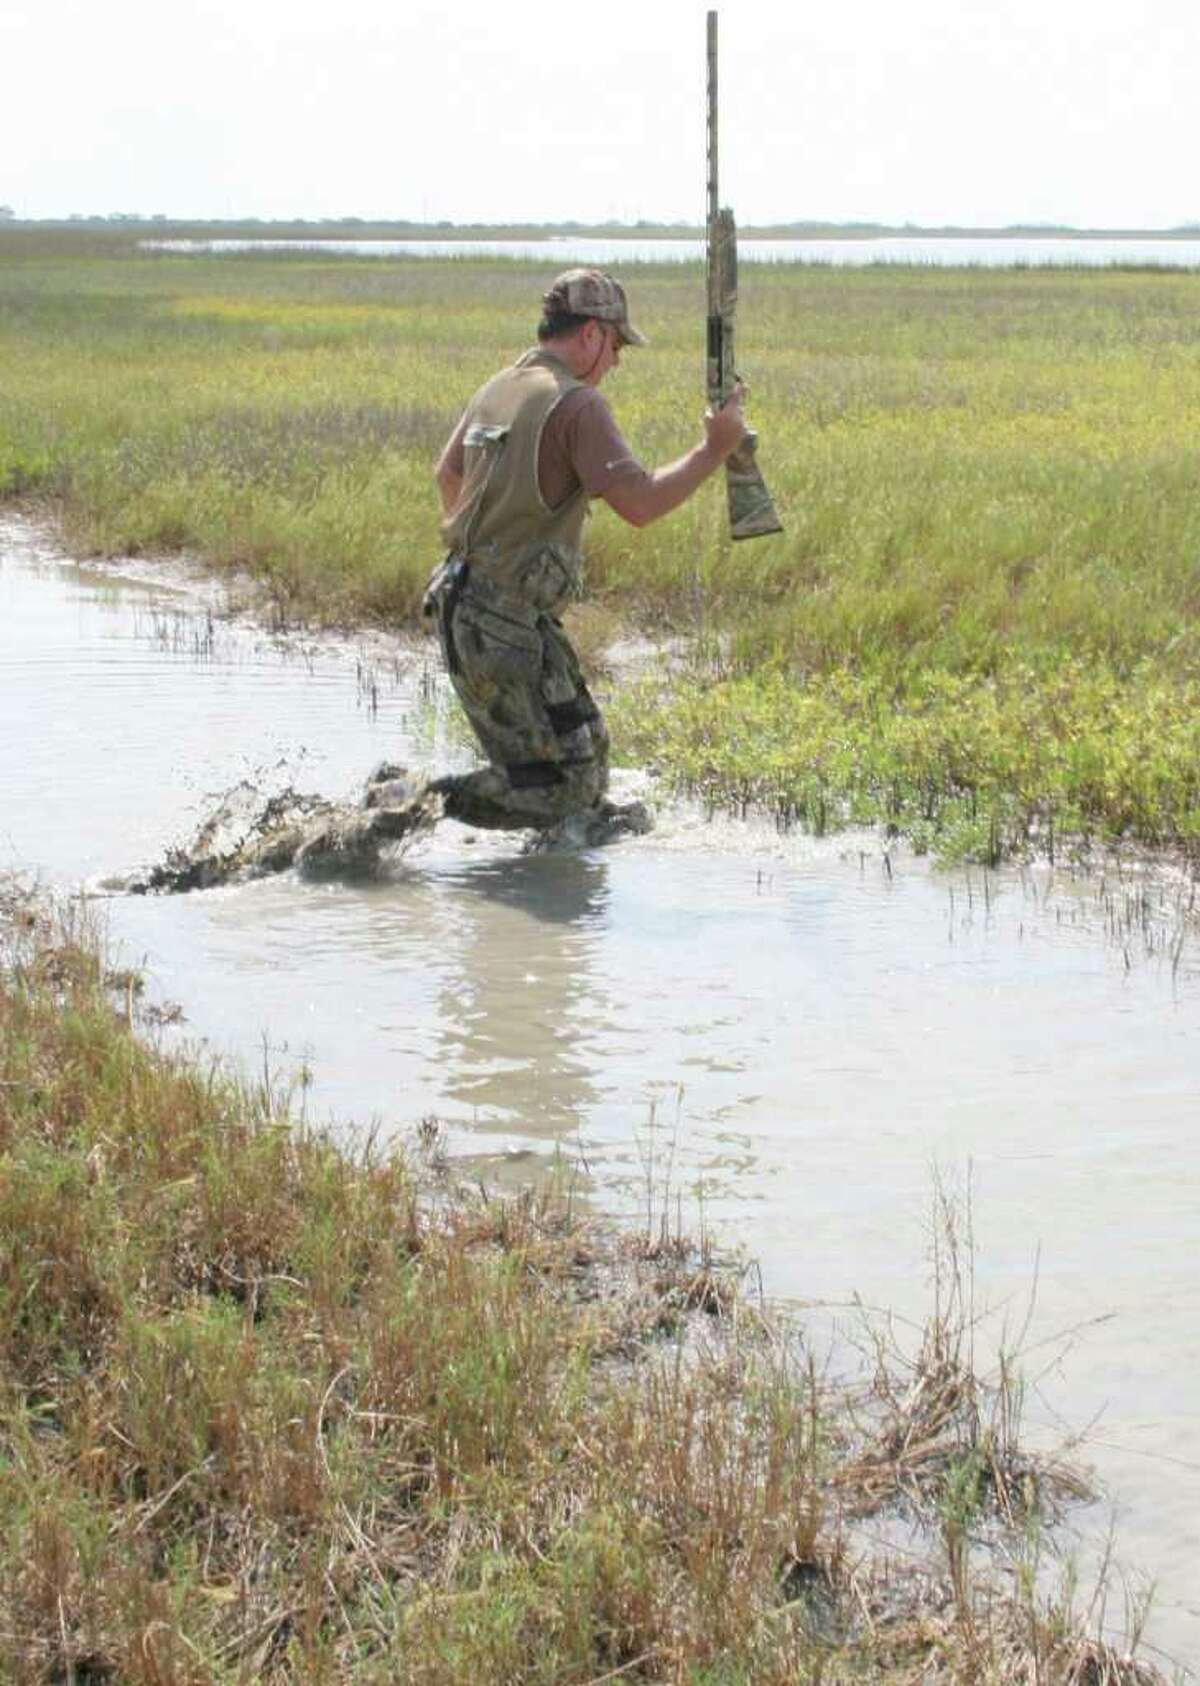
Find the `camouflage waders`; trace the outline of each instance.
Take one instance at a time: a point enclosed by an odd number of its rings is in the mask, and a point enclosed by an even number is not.
[[[445,664],[458,698],[490,764],[469,774],[448,776],[432,781],[448,816],[481,828],[549,828],[571,815],[598,807],[608,784],[609,738],[599,711],[582,676],[577,657],[555,616],[501,590],[460,558],[450,558],[435,575],[427,601],[436,623]]]
[[[557,613],[582,588],[580,543],[588,504],[582,486],[553,508],[542,497],[537,459],[544,426],[557,403],[582,384],[551,354],[535,349],[485,384],[467,406],[462,494],[442,525],[450,556],[433,575],[425,606],[435,617],[447,672],[490,765],[470,774],[437,779],[431,784],[449,816],[479,827],[549,829],[570,816],[597,810],[607,788],[609,740]]]

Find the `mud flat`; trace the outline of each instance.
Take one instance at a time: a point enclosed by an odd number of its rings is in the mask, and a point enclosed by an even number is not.
[[[940,873],[870,837],[813,842],[666,809],[654,835],[599,852],[521,857],[512,843],[441,826],[382,878],[354,884],[282,876],[187,898],[106,899],[103,911],[117,966],[144,971],[150,1000],[181,1003],[186,1023],[160,1035],[199,1042],[289,1085],[308,1121],[377,1119],[384,1137],[436,1113],[445,1153],[529,1180],[561,1150],[579,1165],[591,1203],[638,1214],[649,1186],[695,1209],[721,1245],[748,1244],[772,1296],[801,1304],[817,1352],[865,1337],[853,1296],[921,1325],[930,1305],[924,1229],[933,1163],[974,1188],[977,1305],[996,1304],[1019,1333],[1032,1295],[1025,1432],[1048,1445],[1097,1418],[1083,1455],[1116,1501],[1120,1555],[1158,1583],[1148,1642],[1187,1663],[1200,1651],[1194,1580],[1200,1463],[1194,1381],[1200,1336],[1189,1262],[1194,1220],[1197,971],[1185,910],[1173,888],[1121,867],[1105,885],[1060,872]],[[216,796],[243,777],[265,792],[290,785],[349,800],[379,760],[452,768],[469,757],[417,651],[389,665],[350,642],[287,648],[251,627],[190,614],[187,598],[30,550],[10,523],[0,562],[0,843],[9,864],[68,888],[155,861],[167,843],[190,836]],[[1104,1522],[1080,1512],[1084,1557]]]

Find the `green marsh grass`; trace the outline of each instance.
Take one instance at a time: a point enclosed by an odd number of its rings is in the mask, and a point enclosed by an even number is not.
[[[10,884],[0,885],[0,1679],[24,1682],[371,1683],[592,1686],[608,1680],[688,1686],[947,1682],[1154,1686],[1162,1677],[1089,1637],[1062,1597],[994,1571],[967,1546],[1000,1527],[1028,1546],[1070,1481],[1018,1448],[1012,1375],[989,1388],[968,1370],[962,1326],[948,1297],[907,1369],[880,1348],[872,1410],[833,1389],[709,1256],[675,1234],[618,1234],[581,1215],[567,1188],[515,1199],[481,1195],[398,1150],[340,1144],[295,1120],[269,1078],[255,1087],[139,1040],[130,977],[110,973],[77,908],[55,913]],[[927,1520],[928,1559],[875,1559],[853,1532],[855,1518],[892,1514],[899,1503]]]
[[[1067,832],[1195,850],[1200,798],[1192,723],[1200,659],[1200,274],[1167,270],[847,268],[744,266],[740,346],[764,468],[786,521],[780,537],[732,547],[716,483],[662,523],[636,534],[601,508],[591,524],[589,591],[615,619],[685,638],[694,661],[668,692],[624,696],[615,717],[622,747],[716,804],[766,801],[782,819],[827,826],[871,818],[912,832],[920,847],[994,858]],[[74,547],[89,554],[192,552],[219,568],[251,572],[282,617],[411,627],[438,542],[430,464],[470,391],[528,343],[552,266],[479,259],[379,261],[316,254],[177,256],[141,254],[114,236],[0,233],[0,489],[52,514]],[[698,265],[637,265],[626,274],[651,347],[628,353],[605,389],[636,451],[650,464],[672,459],[700,436],[703,281]]]

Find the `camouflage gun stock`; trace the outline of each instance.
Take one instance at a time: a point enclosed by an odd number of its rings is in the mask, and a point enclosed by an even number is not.
[[[737,288],[737,253],[736,228],[732,209],[719,207],[718,183],[717,60],[717,12],[711,9],[707,14],[708,96],[707,137],[707,389],[710,408],[719,409],[728,399],[738,381],[734,353]],[[736,540],[778,532],[783,529],[756,460],[757,435],[750,431],[725,463],[731,536]]]

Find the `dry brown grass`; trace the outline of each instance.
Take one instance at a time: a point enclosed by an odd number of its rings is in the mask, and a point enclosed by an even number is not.
[[[44,1683],[522,1682],[582,1686],[613,1680],[718,1686],[953,1681],[1040,1686],[1149,1686],[1158,1676],[1102,1644],[1030,1576],[999,1574],[981,1540],[1028,1539],[1032,1491],[1060,1478],[1009,1443],[1003,1405],[970,1373],[954,1302],[941,1307],[908,1373],[880,1352],[873,1414],[822,1383],[795,1345],[741,1289],[738,1273],[662,1226],[624,1234],[580,1215],[568,1186],[506,1200],[460,1186],[438,1159],[434,1127],[410,1158],[366,1141],[354,1152],[296,1124],[270,1084],[248,1089],[218,1071],[162,1057],[133,1033],[140,997],[128,978],[112,979],[76,914],[54,915],[10,887],[0,899],[0,1678]],[[902,1568],[863,1544],[854,1519],[893,1512],[902,1501],[928,1521],[919,1563]]]

